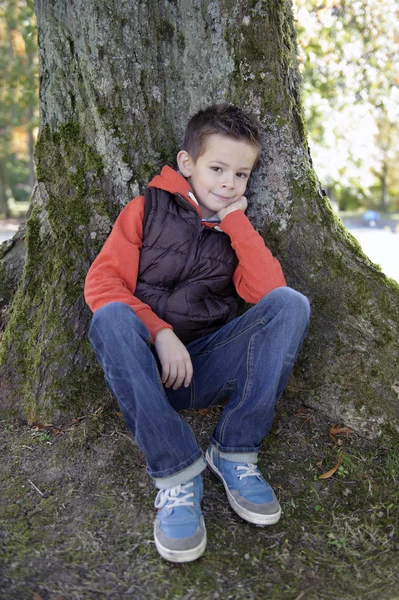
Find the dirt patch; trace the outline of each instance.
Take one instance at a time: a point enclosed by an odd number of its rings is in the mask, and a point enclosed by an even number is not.
[[[332,439],[329,433],[332,424],[310,409],[305,409],[292,400],[286,399],[280,403],[274,428],[264,443],[261,454],[261,469],[272,484],[282,504],[283,516],[277,525],[263,528],[244,523],[228,506],[222,485],[206,471],[204,509],[208,535],[207,553],[199,560],[191,564],[172,565],[159,558],[152,539],[155,490],[145,470],[142,454],[135,445],[116,409],[87,416],[64,427],[44,426],[35,429],[9,422],[1,422],[0,552],[0,598],[6,600],[33,600],[35,592],[43,600],[121,600],[128,599],[212,600],[221,599],[248,600],[260,598],[290,600],[359,599],[398,600],[397,583],[399,575],[399,544],[398,525],[399,503],[399,451],[345,432]],[[188,412],[184,415],[193,427],[205,451],[221,409],[212,409],[206,416]],[[319,475],[335,466],[341,452],[341,466],[331,478],[319,481]]]

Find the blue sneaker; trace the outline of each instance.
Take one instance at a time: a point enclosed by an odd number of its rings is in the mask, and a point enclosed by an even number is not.
[[[154,525],[154,536],[156,548],[161,556],[168,561],[180,563],[196,560],[204,553],[207,541],[205,525],[200,506],[203,493],[202,476],[198,475],[191,481],[158,492],[155,502],[155,507],[159,510]]]
[[[221,458],[216,448],[211,445],[206,452],[206,460],[210,469],[223,483],[230,505],[239,516],[248,522],[260,525],[267,525],[276,523],[281,515],[281,507],[272,489],[262,476],[256,464],[240,462],[232,462]]]

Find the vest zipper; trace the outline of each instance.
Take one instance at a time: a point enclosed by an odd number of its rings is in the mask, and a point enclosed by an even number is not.
[[[194,207],[190,205],[184,197],[179,194],[175,194],[184,204],[185,207],[189,210],[195,211],[200,223],[199,228],[190,249],[185,267],[181,274],[180,279],[181,283],[174,288],[176,290],[180,288],[185,278],[190,271],[195,261],[196,256],[197,252],[198,242],[203,228],[198,211]],[[155,310],[158,316],[162,319],[164,318],[166,312],[168,297],[166,293],[161,296],[156,304]]]
[[[201,235],[203,226],[200,219],[200,216],[197,210],[187,202],[187,200],[179,194],[176,194],[184,203],[189,210],[195,211],[199,223],[199,227],[197,227],[197,234],[194,238],[193,244],[191,245],[186,265],[180,276],[180,281],[182,283],[190,271],[195,261],[197,253],[198,243],[199,239]],[[179,285],[174,289],[177,289],[181,286]]]

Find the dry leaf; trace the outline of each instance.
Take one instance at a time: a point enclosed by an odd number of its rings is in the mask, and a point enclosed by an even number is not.
[[[331,477],[338,469],[340,465],[343,451],[341,450],[339,455],[337,463],[332,469],[327,472],[320,475],[319,478],[320,479],[326,479]]]
[[[317,462],[316,465],[321,468],[322,466],[323,461],[321,460]]]
[[[210,410],[209,408],[201,408],[200,410],[199,408],[199,413],[201,416],[205,416]]]
[[[43,600],[40,594],[36,593],[34,593],[33,596],[33,600]]]
[[[340,428],[334,425],[330,430],[330,435],[336,435],[340,433],[353,433],[353,430],[348,427],[344,427]]]

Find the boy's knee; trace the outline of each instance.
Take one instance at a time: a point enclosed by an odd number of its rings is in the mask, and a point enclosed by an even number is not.
[[[286,292],[287,302],[291,305],[296,312],[300,312],[305,317],[309,318],[310,314],[310,304],[309,300],[306,296],[299,292],[291,288],[287,287],[285,288]]]
[[[101,330],[111,328],[115,330],[122,326],[130,329],[135,328],[136,324],[139,328],[142,324],[130,306],[121,302],[112,302],[107,304],[96,310],[93,316],[90,329],[94,328]]]
[[[108,320],[114,318],[119,318],[124,315],[129,316],[129,314],[133,312],[130,306],[124,303],[120,302],[111,302],[104,305],[100,308],[96,310],[93,316],[93,320],[97,321]]]
[[[301,293],[289,287],[280,287],[268,293],[261,301],[265,299],[274,300],[278,302],[297,318],[302,317],[305,321],[309,320],[311,310],[309,299]]]

